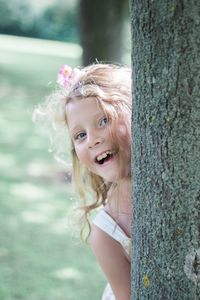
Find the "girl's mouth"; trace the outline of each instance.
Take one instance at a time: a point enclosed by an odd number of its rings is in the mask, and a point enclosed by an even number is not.
[[[95,160],[95,162],[99,164],[99,165],[103,165],[104,163],[109,161],[113,158],[116,153],[116,151],[107,151],[102,154],[97,156]]]

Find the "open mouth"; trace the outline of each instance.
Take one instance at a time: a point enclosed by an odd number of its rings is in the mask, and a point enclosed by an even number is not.
[[[108,151],[104,152],[105,153],[99,155],[95,158],[95,162],[99,164],[99,165],[103,165],[104,163],[109,161],[113,158],[116,153],[116,151]]]

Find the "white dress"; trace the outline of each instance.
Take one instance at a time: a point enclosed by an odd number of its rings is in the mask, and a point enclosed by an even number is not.
[[[93,222],[98,227],[109,235],[114,239],[120,243],[124,249],[129,259],[130,259],[131,244],[131,240],[114,220],[104,209],[101,209],[96,216]],[[108,282],[104,291],[102,298],[102,300],[115,300],[115,297],[112,290]]]

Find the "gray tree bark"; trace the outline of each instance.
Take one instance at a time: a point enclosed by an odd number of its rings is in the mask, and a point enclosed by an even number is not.
[[[92,63],[96,60],[100,61],[109,62],[120,63],[122,56],[122,39],[124,11],[125,5],[127,5],[127,0],[80,0],[80,31],[81,43],[83,47],[83,58],[82,56],[83,65],[87,65]]]
[[[200,294],[200,0],[130,0],[130,8],[132,24],[132,39],[133,47],[132,56],[134,83],[132,126],[133,130],[132,161],[133,187],[133,215],[132,232],[133,236],[132,251],[132,299],[169,300],[200,300]]]

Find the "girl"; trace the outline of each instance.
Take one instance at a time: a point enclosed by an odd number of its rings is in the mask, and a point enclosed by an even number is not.
[[[103,300],[130,300],[130,257],[131,215],[130,185],[131,175],[131,70],[126,68],[107,64],[95,64],[81,69],[73,69],[66,65],[62,66],[58,75],[59,90],[51,98],[44,107],[40,107],[36,112],[49,117],[55,122],[60,122],[63,126],[67,126],[71,138],[73,165],[73,177],[79,192],[83,200],[82,208],[84,213],[85,221],[89,226],[89,241],[97,260],[109,282],[103,294]],[[99,207],[99,209],[91,227],[87,216],[90,212]],[[86,192],[89,188],[92,193],[92,202],[88,204]]]

